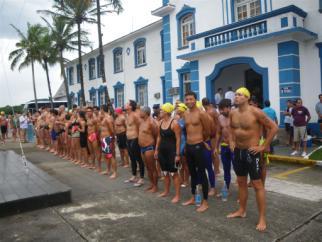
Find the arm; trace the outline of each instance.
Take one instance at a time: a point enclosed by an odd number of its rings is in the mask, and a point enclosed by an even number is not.
[[[310,120],[311,119],[310,112],[309,113],[308,109],[306,109],[307,121],[308,124]]]
[[[158,157],[158,152],[160,144],[160,138],[161,140],[160,136],[160,132],[157,132],[157,137],[155,150],[154,157],[157,161]],[[158,125],[158,130],[160,130],[160,126],[161,124]]]
[[[78,131],[83,132],[85,132],[85,121],[81,121],[80,124],[80,129],[79,127]]]
[[[111,132],[111,136],[114,136],[115,132],[112,118],[109,118],[107,121],[107,125],[109,129]]]
[[[210,131],[211,129],[210,124],[208,118],[208,114],[202,111],[200,113],[200,121],[203,127],[203,135],[204,139],[208,138],[210,135]]]
[[[153,119],[151,119],[151,122],[152,134],[156,141],[158,136],[158,131],[157,126],[158,128],[156,121]]]
[[[178,121],[173,121],[172,126],[172,130],[174,131],[176,138],[176,152],[177,156],[180,155],[180,151],[181,135],[181,129],[177,122]]]
[[[257,148],[256,147],[252,148],[250,148],[250,151],[255,154],[269,149],[270,144],[276,134],[278,130],[278,129],[277,125],[260,110],[258,109],[253,109],[256,111],[254,111],[257,117],[259,122],[265,129],[267,133],[266,134],[266,138],[264,144],[263,144]]]

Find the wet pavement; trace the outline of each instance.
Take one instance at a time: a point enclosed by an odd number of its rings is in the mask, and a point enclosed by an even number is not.
[[[227,214],[237,209],[237,188],[235,182],[232,186],[232,191],[227,202],[223,202],[219,199],[213,197],[209,198],[210,209],[205,213],[200,214],[195,211],[195,207],[184,207],[180,204],[174,205],[170,203],[171,197],[158,199],[156,195],[144,192],[145,187],[136,188],[122,182],[130,175],[129,169],[119,168],[120,176],[113,181],[91,170],[79,167],[67,161],[58,158],[29,144],[25,144],[24,149],[28,160],[61,182],[72,188],[72,203],[20,214],[0,219],[0,241],[275,241],[322,241],[322,184],[321,167],[308,167],[301,165],[271,162],[268,172],[267,187],[267,216],[268,228],[265,233],[260,233],[255,230],[258,215],[254,191],[249,188],[248,212],[246,218],[230,220],[226,218]],[[10,143],[0,147],[0,150],[13,150],[19,154],[19,145]],[[190,197],[189,188],[183,188],[181,202]],[[216,186],[220,189],[224,179],[220,174],[217,178]],[[293,191],[300,190],[300,195]]]

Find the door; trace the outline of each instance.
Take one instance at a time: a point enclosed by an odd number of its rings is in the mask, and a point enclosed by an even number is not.
[[[245,87],[250,91],[251,95],[256,97],[256,99],[261,107],[263,107],[264,102],[263,97],[263,85],[262,76],[254,71],[253,69],[250,69],[245,71]]]

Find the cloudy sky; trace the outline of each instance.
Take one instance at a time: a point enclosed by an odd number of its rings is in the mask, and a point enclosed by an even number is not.
[[[33,99],[33,94],[31,72],[31,68],[24,69],[20,72],[17,70],[11,71],[8,56],[11,51],[15,49],[15,43],[19,40],[15,31],[9,24],[13,24],[25,33],[27,22],[33,23],[43,23],[36,11],[40,9],[50,9],[53,1],[49,0],[0,0],[0,78],[0,107],[7,105],[18,105]],[[104,24],[103,30],[103,44],[113,40],[148,24],[158,20],[159,19],[151,15],[151,11],[161,6],[163,0],[122,0],[124,12],[119,15],[114,15],[104,16],[102,20]],[[39,65],[36,65],[35,78],[38,98],[45,98],[49,96],[45,73]],[[58,64],[50,69],[50,77],[53,91],[53,95],[59,87],[62,81],[59,72]],[[97,27],[93,25],[91,26],[82,26],[90,32],[89,38],[93,43],[94,48],[98,48],[97,33]],[[66,56],[70,59],[74,59],[78,53],[71,53]],[[102,4],[105,1],[101,0]]]

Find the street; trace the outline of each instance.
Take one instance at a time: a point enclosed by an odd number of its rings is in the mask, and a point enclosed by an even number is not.
[[[268,229],[264,234],[255,230],[257,219],[257,207],[253,190],[249,188],[249,195],[247,217],[243,219],[227,219],[225,215],[237,209],[237,188],[234,177],[231,195],[226,203],[217,198],[209,198],[210,209],[202,214],[195,212],[195,207],[185,207],[180,204],[174,205],[170,202],[171,198],[158,198],[157,195],[144,192],[147,182],[143,188],[136,188],[122,182],[130,175],[129,169],[119,168],[119,177],[113,181],[91,170],[79,167],[68,161],[63,160],[30,144],[24,144],[24,150],[28,160],[61,182],[72,188],[72,203],[67,205],[52,207],[20,214],[0,219],[0,225],[1,241],[275,241],[322,241],[322,180],[321,175],[322,169],[318,167],[307,167],[298,165],[272,162],[269,167],[267,185],[267,217]],[[0,147],[0,150],[13,150],[20,153],[18,143],[9,143]],[[189,198],[190,194],[190,188],[183,188],[181,202]],[[217,179],[216,187],[220,189],[224,177],[220,175]],[[163,187],[161,180],[159,188]]]

